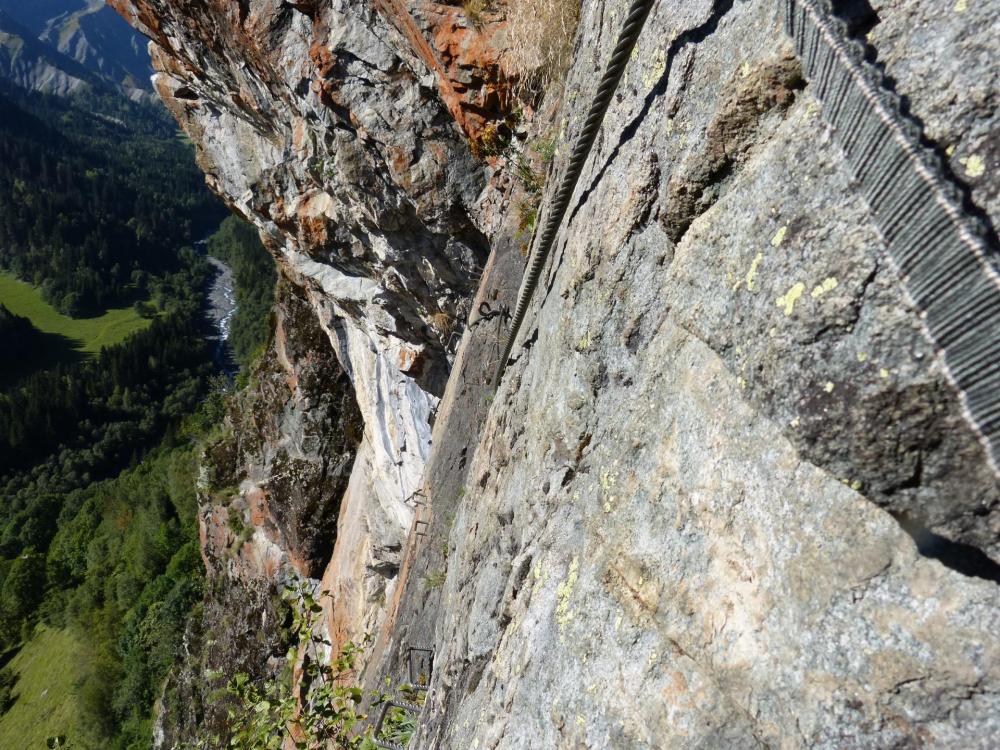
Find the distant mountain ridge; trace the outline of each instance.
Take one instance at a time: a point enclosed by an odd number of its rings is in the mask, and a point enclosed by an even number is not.
[[[134,100],[154,98],[149,80],[151,69],[145,39],[134,31],[102,0],[0,0],[0,74],[29,89],[60,95],[67,95],[95,85],[112,84]]]
[[[51,46],[33,37],[29,30],[14,21],[4,11],[0,9],[0,74],[23,88],[63,96],[73,94],[97,84],[103,85],[103,80],[72,59]]]

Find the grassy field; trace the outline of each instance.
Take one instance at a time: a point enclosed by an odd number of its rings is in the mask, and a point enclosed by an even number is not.
[[[99,746],[92,737],[87,736],[81,725],[81,712],[75,693],[75,685],[85,677],[84,648],[66,631],[39,628],[34,636],[10,662],[10,667],[19,677],[14,689],[17,700],[7,713],[0,717],[0,748],[7,750],[44,750],[47,737],[63,735],[68,739],[67,747],[79,750],[96,750]]]
[[[43,300],[39,291],[34,287],[17,279],[10,273],[0,273],[0,300],[11,312],[30,319],[36,328],[44,332],[69,339],[72,348],[85,354],[98,353],[102,347],[119,343],[131,334],[149,326],[150,320],[141,318],[132,307],[110,309],[100,316],[89,318],[71,318],[61,314]]]

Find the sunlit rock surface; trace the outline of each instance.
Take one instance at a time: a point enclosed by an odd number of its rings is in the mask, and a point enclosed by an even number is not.
[[[409,647],[435,650],[431,687],[414,747],[584,747],[988,747],[1000,731],[1000,489],[883,255],[881,243],[777,22],[777,2],[665,1],[655,6],[594,148],[500,390],[489,387],[504,329],[501,316],[469,328],[481,304],[512,303],[523,261],[514,160],[482,154],[481,133],[504,116],[503,29],[490,23],[479,33],[455,6],[378,2],[115,0],[122,13],[152,38],[158,90],[196,144],[210,184],[259,227],[287,277],[297,285],[352,385],[363,429],[349,478],[324,516],[296,511],[304,485],[274,483],[274,462],[239,486],[249,509],[255,488],[272,482],[268,502],[276,530],[240,562],[259,572],[290,565],[328,588],[326,627],[336,641],[376,634],[364,677],[369,688],[406,683]],[[856,34],[862,35],[983,215],[999,222],[996,2],[900,1],[842,4]],[[557,135],[542,215],[623,19],[626,3],[585,2],[560,111],[543,108],[515,135]],[[336,544],[296,540],[294,529],[328,529],[338,508]],[[232,528],[207,520],[207,538]]]

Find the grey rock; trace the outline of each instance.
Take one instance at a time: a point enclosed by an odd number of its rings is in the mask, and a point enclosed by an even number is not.
[[[989,747],[997,731],[997,584],[998,485],[906,303],[807,86],[798,82],[769,3],[721,3],[714,17],[707,2],[660,8],[652,17],[592,156],[510,368],[486,419],[448,542],[451,552],[434,627],[435,670],[417,744],[422,747]],[[621,19],[604,6],[587,4],[566,100],[586,100]],[[963,44],[940,51],[949,63],[927,67],[911,94],[915,113],[943,109],[956,69],[969,79],[979,76]],[[917,550],[936,552],[922,527],[974,547],[947,567]],[[989,44],[987,27],[954,14],[936,23],[961,26],[940,36]],[[980,108],[951,125],[957,132],[996,130],[996,111]],[[901,41],[878,51],[890,74],[922,50]],[[404,601],[396,632],[422,632],[421,608]],[[399,654],[388,649],[382,671],[400,675]],[[894,12],[928,6],[909,2],[881,10],[887,28]],[[412,565],[435,559],[433,537]],[[567,117],[570,138],[583,107]]]
[[[590,747],[987,748],[1000,732],[1000,588],[1000,489],[884,256],[884,249],[767,0],[666,2],[656,5],[606,119],[498,393],[488,391],[504,320],[465,325],[472,311],[513,301],[521,266],[513,159],[494,159],[485,170],[462,142],[453,84],[442,78],[443,65],[424,48],[437,31],[428,11],[399,4],[249,2],[228,14],[213,4],[121,0],[116,3],[153,39],[159,90],[197,144],[211,184],[260,227],[291,281],[299,284],[353,385],[365,431],[340,507],[337,540],[321,584],[334,592],[327,628],[337,643],[369,630],[378,634],[361,681],[369,688],[405,683],[409,647],[434,649],[433,673],[414,748]],[[900,1],[841,6],[943,153],[978,211],[997,225],[997,3]],[[542,211],[558,184],[561,166],[623,19],[625,3],[585,2],[559,113],[543,107],[524,131],[560,134]]]

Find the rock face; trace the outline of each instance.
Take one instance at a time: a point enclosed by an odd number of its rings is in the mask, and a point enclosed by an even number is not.
[[[152,39],[157,90],[195,142],[210,185],[235,209],[256,223],[287,276],[303,287],[354,386],[366,434],[350,487],[360,503],[377,504],[393,523],[373,531],[372,550],[396,548],[413,515],[407,501],[419,486],[430,447],[430,420],[448,376],[450,347],[453,351],[478,271],[489,253],[489,243],[470,217],[487,175],[473,158],[455,121],[468,105],[470,123],[490,112],[490,98],[481,101],[475,91],[466,103],[451,78],[436,79],[423,60],[432,53],[411,15],[392,6],[377,10],[365,2],[305,3],[142,0],[112,3]],[[458,45],[454,59],[480,59],[485,53]],[[465,68],[453,61],[458,76]]]
[[[885,258],[883,247],[768,0],[663,2],[654,9],[598,138],[500,389],[488,391],[504,319],[487,313],[514,297],[521,261],[516,174],[524,132],[557,134],[542,214],[621,24],[624,3],[585,2],[559,116],[537,114],[500,157],[483,140],[510,105],[502,24],[478,30],[457,8],[432,4],[191,0],[116,0],[115,5],[152,39],[158,90],[196,143],[211,185],[260,228],[288,278],[298,286],[352,384],[363,429],[350,479],[340,491],[336,545],[329,545],[330,492],[303,482],[270,485],[271,552],[254,553],[259,578],[288,565],[329,588],[327,628],[336,640],[378,634],[364,677],[369,686],[405,683],[409,647],[434,649],[433,678],[414,747],[988,747],[1000,730],[1000,488]],[[843,4],[843,10],[969,192],[970,206],[1000,226],[996,26],[1000,2],[893,1]],[[256,459],[258,485],[280,474],[274,461]]]
[[[457,512],[435,637],[437,686],[420,735],[421,747],[987,747],[998,730],[998,593],[995,563],[974,568],[993,580],[968,577],[923,557],[887,511],[919,520],[945,537],[975,545],[997,558],[998,488],[903,300],[840,158],[777,32],[772,3],[661,4],[648,25],[618,102],[612,107],[523,339],[489,414],[468,478],[474,494]],[[997,109],[972,105],[949,111],[955,87],[978,76],[973,102],[995,100],[999,81],[974,63],[990,43],[983,16],[951,13],[932,30],[913,21],[930,11],[919,2],[885,4],[869,37],[917,116],[934,123],[959,175],[975,155],[991,161]],[[596,3],[584,6],[578,49],[608,53],[619,22]],[[571,73],[569,93],[585,100],[594,85],[592,64],[579,62]],[[996,206],[980,175],[971,181],[974,196],[997,223]],[[939,54],[915,76],[923,34],[933,35]],[[998,4],[976,11],[996,18]]]

